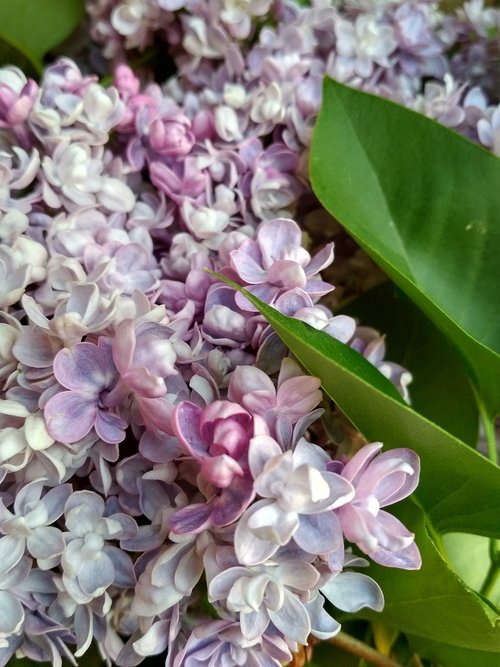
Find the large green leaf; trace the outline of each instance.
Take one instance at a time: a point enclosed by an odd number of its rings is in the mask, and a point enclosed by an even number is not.
[[[497,219],[500,206],[500,160],[457,134],[420,115],[381,98],[357,91],[326,78],[322,108],[315,128],[310,163],[313,188],[323,205],[334,215],[361,246],[459,348],[467,361],[470,374],[490,414],[497,414],[500,408],[500,337],[498,261],[500,250],[500,226]]]
[[[385,448],[410,447],[420,455],[422,464],[421,481],[415,495],[439,532],[468,532],[493,537],[500,537],[500,504],[497,499],[500,486],[500,470],[489,461],[453,436],[434,424],[405,404],[391,383],[358,353],[346,345],[298,320],[286,316],[261,301],[228,279],[218,277],[242,292],[259,310],[308,372],[321,379],[323,388],[369,441],[383,441]]]
[[[415,636],[409,636],[408,639],[413,650],[422,657],[429,658],[437,662],[442,667],[498,667],[499,663],[499,658],[500,646],[495,651],[482,651],[467,649]]]
[[[0,64],[7,64],[14,59],[10,55],[16,51],[29,60],[37,71],[41,72],[43,67],[42,60],[45,54],[64,40],[77,27],[84,15],[84,0],[0,0],[0,42],[11,47],[11,52],[4,50],[4,57],[9,58]],[[19,56],[14,56],[15,64],[19,63]]]
[[[452,571],[429,535],[423,511],[412,502],[406,501],[391,509],[406,525],[411,526],[416,535],[416,542],[422,554],[422,569],[415,571],[393,570],[372,564],[368,572],[381,586],[386,600],[384,609],[379,616],[369,612],[360,614],[372,618],[382,618],[384,622],[402,631],[428,639],[474,650],[493,651],[500,648],[500,629],[498,612],[487,604]]]
[[[388,282],[366,292],[343,309],[343,313],[356,317],[362,325],[373,326],[386,335],[386,358],[401,364],[413,374],[413,380],[410,386],[411,403],[414,409],[463,441],[476,447],[478,434],[478,410],[462,359],[443,334],[397,287]]]

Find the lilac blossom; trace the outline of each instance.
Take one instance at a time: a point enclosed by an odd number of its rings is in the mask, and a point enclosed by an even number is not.
[[[13,512],[9,511],[0,500],[0,532],[17,538],[20,543],[25,543],[29,554],[37,559],[38,565],[41,569],[50,569],[59,563],[65,545],[62,533],[57,527],[51,526],[63,513],[65,503],[71,493],[72,489],[70,484],[63,484],[51,489],[41,498],[43,482],[36,481],[28,484],[18,491],[14,503]]]
[[[195,667],[202,664],[212,667],[218,665],[225,667],[236,664],[252,664],[258,667],[278,667],[291,660],[292,656],[286,641],[278,635],[272,634],[265,635],[253,640],[246,640],[242,634],[239,624],[229,621],[219,620],[204,623],[200,625],[193,631],[184,647],[176,657],[173,664],[174,667]]]
[[[71,349],[65,348],[58,353],[54,361],[54,373],[57,380],[67,391],[58,392],[47,403],[44,410],[48,433],[55,439],[65,443],[73,443],[87,435],[91,429],[95,427],[97,434],[106,442],[112,443],[119,442],[125,437],[126,422],[112,411],[106,408],[106,396],[117,382],[117,372],[112,359],[111,343],[101,336],[96,345],[88,342],[75,344]]]
[[[246,511],[238,523],[235,534],[235,549],[239,562],[248,565],[256,565],[264,562],[292,539],[306,552],[324,554],[337,547],[341,538],[338,524],[330,511],[347,503],[354,497],[354,488],[348,480],[328,471],[323,452],[302,438],[294,450],[283,453],[279,445],[266,435],[253,439],[250,447],[249,460],[255,491],[261,498]]]
[[[415,453],[407,449],[397,449],[377,455],[382,447],[382,443],[374,443],[363,448],[346,463],[341,472],[342,477],[352,483],[355,488],[355,497],[336,510],[346,539],[356,544],[375,561],[386,566],[407,569],[419,569],[421,565],[420,553],[414,542],[414,535],[403,526],[400,521],[380,508],[399,501],[411,494],[418,484],[419,476],[419,459]]]
[[[300,288],[313,297],[318,298],[331,291],[332,287],[317,278],[317,274],[333,261],[333,244],[328,245],[312,259],[309,254],[301,245],[301,232],[297,224],[287,219],[276,219],[263,223],[260,227],[255,241],[251,240],[244,241],[237,250],[231,251],[230,256],[231,267],[248,291],[268,303],[272,303],[280,294],[295,288]],[[238,294],[236,300],[239,306],[246,310],[256,309],[242,295]]]

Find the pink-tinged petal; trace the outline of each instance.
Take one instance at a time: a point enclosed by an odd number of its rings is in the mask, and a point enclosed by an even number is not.
[[[104,410],[98,410],[95,422],[95,429],[98,436],[105,442],[111,444],[116,444],[122,442],[125,437],[125,430],[127,427],[127,422],[117,415]]]
[[[141,417],[145,426],[151,429],[155,428],[171,435],[174,435],[172,424],[173,414],[175,406],[165,397],[155,398],[151,398],[136,396],[136,400],[138,405]]]
[[[354,484],[358,482],[361,476],[367,468],[370,463],[376,455],[382,448],[383,444],[379,442],[374,442],[363,447],[347,462],[342,471],[342,476],[350,481]]]
[[[290,260],[276,260],[267,271],[267,282],[282,289],[293,289],[298,288],[302,289],[306,287],[307,279],[304,270],[298,263]]]
[[[384,608],[384,599],[382,591],[378,584],[372,579],[366,575],[355,572],[341,572],[321,588],[321,592],[333,605],[342,610],[350,613],[354,613],[365,607],[380,611]]]
[[[299,527],[293,537],[296,543],[305,551],[312,554],[321,555],[337,550],[343,544],[343,537],[340,522],[338,518],[333,511],[328,511],[320,514],[312,515],[304,515],[300,517],[300,522]]]
[[[113,341],[112,354],[114,363],[120,374],[124,374],[131,366],[136,344],[135,325],[134,320],[125,320],[118,325],[116,335]]]
[[[288,246],[301,246],[301,231],[298,225],[290,219],[279,218],[262,223],[257,234],[257,239],[262,252],[264,268],[270,267],[273,262],[281,257],[284,248]]]
[[[417,545],[414,543],[403,549],[397,552],[390,551],[380,548],[371,553],[370,556],[373,560],[383,566],[411,570],[417,570],[421,568],[422,564],[421,556]]]
[[[260,435],[250,439],[248,460],[251,473],[254,479],[258,477],[262,472],[267,461],[274,456],[279,456],[283,453],[279,445],[271,436],[265,435]]]
[[[47,431],[53,439],[66,444],[70,444],[78,441],[90,432],[96,419],[98,411],[95,398],[73,391],[64,391],[56,394],[45,404],[44,415]]]
[[[293,422],[297,421],[301,417],[312,410],[319,404],[322,399],[322,393],[319,389],[321,382],[318,378],[307,376],[300,376],[302,377],[291,378],[285,381],[279,388],[277,394],[277,402],[279,410],[290,417]]]
[[[213,503],[212,524],[217,527],[223,527],[232,523],[240,517],[255,497],[252,480],[248,477],[235,477],[231,487],[223,490],[220,495],[211,501]]]
[[[266,281],[266,272],[254,258],[246,251],[247,247],[251,247],[252,241],[245,241],[238,249],[230,252],[230,263],[232,268],[245,283],[252,284],[259,284]]]
[[[121,375],[123,382],[133,391],[147,398],[159,398],[165,395],[167,391],[166,385],[163,379],[153,374],[147,368],[135,368]]]
[[[187,454],[199,459],[208,455],[208,447],[201,437],[200,427],[203,411],[200,407],[188,401],[183,401],[174,408],[172,424],[175,435],[178,437],[181,445]]]
[[[382,510],[376,516],[371,522],[370,526],[372,533],[377,539],[380,546],[391,551],[396,552],[406,548],[414,541],[414,533],[410,532],[396,517]]]
[[[366,490],[370,489],[379,502],[381,507],[396,503],[410,495],[418,485],[420,469],[420,460],[416,453],[408,449],[395,449],[383,453],[374,459],[358,483],[358,489],[361,496],[365,495]]]
[[[213,507],[207,503],[202,504],[192,504],[177,511],[170,517],[170,527],[173,532],[179,534],[188,534],[199,533],[210,525]]]
[[[371,527],[371,523],[374,517],[367,512],[359,509],[350,504],[346,504],[337,510],[337,514],[341,522],[343,532],[345,537],[348,541],[358,545],[365,553],[369,553],[379,546],[377,540],[372,534]]]
[[[336,288],[330,284],[320,280],[312,279],[308,279],[306,286],[302,289],[307,293],[315,300],[327,294]]]
[[[258,298],[268,304],[272,304],[276,296],[279,292],[279,287],[263,283],[265,284],[245,286],[245,289]],[[257,309],[242,293],[238,292],[235,297],[236,304],[242,311],[257,312]]]
[[[354,498],[355,490],[351,483],[335,473],[324,472],[320,475],[328,485],[329,489],[329,494],[326,498],[317,500],[311,499],[309,503],[304,503],[301,509],[301,514],[316,514],[325,510],[334,509],[338,508],[348,503]],[[318,471],[314,468],[310,468],[311,472],[314,475],[313,482],[317,479],[316,475]]]
[[[278,297],[275,303],[275,307],[282,313],[288,316],[293,317],[297,312],[303,308],[309,308],[313,306],[313,302],[310,296],[302,289],[298,288],[291,289]]]
[[[91,343],[84,342],[76,344],[70,348],[64,348],[57,354],[54,360],[54,374],[59,383],[67,389],[77,392],[87,392],[91,395],[96,396],[106,385],[105,372],[102,366],[102,361],[97,346]]]
[[[202,460],[201,467],[201,476],[218,488],[225,488],[231,485],[235,476],[243,476],[244,472],[239,463],[229,456],[224,454],[219,456],[207,457]]]
[[[333,243],[329,243],[321,250],[316,254],[305,268],[306,275],[310,277],[317,274],[332,263],[334,258],[334,247]]]
[[[228,390],[228,399],[237,403],[242,403],[246,395],[258,391],[262,391],[274,398],[276,393],[274,385],[272,381],[266,373],[255,367],[251,366],[237,366],[231,375]]]

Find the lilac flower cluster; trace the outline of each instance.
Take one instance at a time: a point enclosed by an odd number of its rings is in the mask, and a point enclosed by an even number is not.
[[[206,665],[282,665],[310,634],[324,640],[340,631],[325,600],[340,610],[382,609],[383,595],[376,582],[352,568],[368,565],[358,552],[387,567],[419,568],[420,556],[412,534],[384,508],[410,495],[419,481],[419,458],[407,448],[381,453],[381,443],[366,445],[344,460],[318,436],[320,380],[306,376],[250,302],[204,269],[219,271],[282,312],[302,320],[355,348],[389,378],[408,401],[409,372],[385,359],[384,336],[317,302],[334,288],[320,276],[333,263],[334,245],[312,249],[297,225],[311,195],[304,169],[312,124],[319,108],[323,74],[392,96],[474,136],[496,151],[496,116],[482,89],[461,90],[451,77],[450,45],[460,37],[465,47],[454,66],[468,73],[473,60],[467,24],[488,38],[498,15],[472,1],[458,18],[447,22],[432,2],[314,2],[309,9],[276,0],[130,0],[118,2],[89,1],[93,34],[105,42],[108,56],[147,46],[159,34],[167,41],[179,72],[163,86],[141,79],[124,63],[116,64],[113,85],[106,87],[64,57],[48,67],[39,86],[14,67],[0,69],[0,482],[0,666],[16,654],[60,666],[63,656],[74,664],[94,640],[106,661],[129,667],[166,650],[168,667]]]
[[[325,598],[342,610],[383,607],[383,595],[375,582],[350,568],[368,564],[347,547],[353,544],[380,564],[415,569],[421,563],[413,535],[382,508],[410,494],[419,480],[418,457],[406,449],[380,454],[378,443],[362,449],[347,462],[333,459],[326,449],[312,443],[310,427],[321,415],[319,380],[304,375],[251,303],[205,271],[206,267],[226,274],[281,311],[304,320],[358,349],[405,392],[410,376],[404,369],[383,360],[383,337],[316,303],[334,288],[319,275],[334,260],[332,243],[312,255],[303,245],[300,228],[289,216],[304,186],[297,173],[299,156],[282,142],[216,135],[214,118],[202,111],[192,117],[155,83],[144,87],[125,64],[117,68],[115,87],[104,88],[91,76],[84,76],[73,62],[63,58],[47,69],[40,87],[12,66],[0,70],[2,110],[1,283],[0,516],[0,665],[15,653],[59,666],[63,656],[74,662],[96,640],[103,657],[125,667],[139,664],[145,656],[168,650],[167,664],[179,667],[210,659],[215,664],[281,665],[309,636],[330,637],[341,627],[324,608]],[[216,621],[204,612],[203,599],[212,605]]]
[[[209,0],[87,0],[93,38],[104,46],[105,56],[117,60],[129,49],[145,50],[160,36],[168,44],[177,68],[177,75],[167,83],[166,90],[193,114],[203,112],[209,115],[216,135],[226,141],[271,134],[300,155],[309,144],[314,120],[320,106],[322,78],[325,74],[352,86],[389,97],[459,131],[499,154],[498,76],[500,9],[486,6],[484,0],[470,0],[453,14],[445,14],[436,0],[313,0],[305,7],[291,0]]]

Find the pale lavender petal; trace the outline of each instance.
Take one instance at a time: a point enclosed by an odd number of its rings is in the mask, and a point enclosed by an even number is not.
[[[133,564],[130,556],[121,549],[110,545],[105,545],[103,551],[108,556],[114,567],[114,574],[113,585],[122,588],[133,588],[136,583],[136,578]]]
[[[380,441],[363,446],[347,463],[342,470],[342,476],[355,484],[376,455],[382,448],[383,444]]]
[[[305,269],[306,275],[309,277],[315,275],[331,264],[333,260],[334,256],[334,247],[333,243],[329,243],[323,248],[314,256]]]
[[[62,532],[58,528],[50,526],[43,526],[36,529],[32,534],[28,536],[27,543],[27,549],[32,556],[37,559],[48,559],[61,554],[64,550],[65,544]]]
[[[66,503],[65,507],[66,523],[67,529],[78,536],[84,536],[86,533],[94,531],[97,521],[101,518],[105,508],[103,499],[95,493],[90,491],[77,491],[72,494]]]
[[[293,537],[295,541],[302,549],[308,553],[320,555],[325,554],[338,549],[343,542],[343,537],[340,522],[338,518],[333,511],[328,511],[323,513],[312,515],[304,515],[300,517],[299,527]]]
[[[46,524],[50,524],[57,520],[63,513],[65,504],[72,492],[72,484],[66,483],[50,489],[44,496],[41,501],[47,513]]]
[[[301,231],[298,225],[290,219],[278,218],[264,223],[260,226],[257,237],[262,253],[265,267],[270,266],[276,259],[281,257],[284,248],[288,246],[301,246]]]
[[[173,428],[181,444],[187,453],[197,458],[203,457],[207,455],[207,444],[203,441],[200,431],[200,424],[203,411],[195,404],[188,401],[182,401],[175,409],[173,415]]]
[[[170,526],[172,531],[178,534],[188,534],[201,532],[210,524],[213,507],[207,503],[203,504],[193,504],[176,511],[172,516],[170,520]]]
[[[252,641],[257,639],[262,636],[269,624],[269,616],[266,608],[262,606],[256,611],[249,613],[240,614],[240,625],[243,636],[248,640]]]
[[[156,655],[164,651],[168,644],[169,638],[170,619],[155,622],[141,638],[133,643],[133,648],[139,655],[143,656]]]
[[[421,568],[422,564],[421,556],[417,544],[413,543],[407,547],[396,552],[389,551],[382,548],[379,548],[373,551],[369,555],[374,561],[386,567],[394,567],[409,570],[416,570]]]
[[[372,579],[366,575],[355,572],[342,572],[337,575],[320,589],[322,594],[335,606],[340,609],[347,612],[354,613],[365,607],[380,611],[384,608],[384,599],[382,591],[379,585]]]
[[[29,513],[40,499],[44,484],[43,479],[28,483],[17,492],[14,503],[14,513],[17,515],[25,515]]]
[[[87,392],[91,395],[96,396],[105,385],[105,375],[102,368],[102,363],[97,346],[91,343],[84,342],[75,344],[72,348],[64,348],[57,354],[54,360],[54,374],[59,382],[67,389],[77,392]]]
[[[123,441],[125,437],[125,431],[127,424],[121,417],[105,410],[98,409],[95,421],[95,429],[98,436],[105,442],[112,444],[119,443]]]
[[[321,640],[326,640],[338,634],[341,628],[341,624],[334,619],[325,611],[324,606],[325,599],[319,592],[314,599],[304,605],[309,616],[311,624],[311,634]]]
[[[228,390],[228,399],[237,403],[242,404],[248,394],[259,391],[264,393],[274,398],[276,394],[276,390],[272,381],[264,372],[254,366],[237,366],[231,375]]]
[[[93,426],[97,415],[97,408],[95,399],[73,391],[64,391],[56,394],[46,403],[44,410],[44,415],[47,431],[52,438],[66,444],[75,443],[89,433]]]
[[[91,561],[84,562],[78,573],[78,581],[82,589],[86,594],[91,595],[99,594],[112,584],[114,579],[115,573],[112,562],[106,554],[102,553],[99,556]]]
[[[311,625],[309,616],[304,606],[297,597],[285,589],[285,601],[281,609],[275,610],[268,608],[268,613],[271,620],[278,630],[282,632],[285,636],[298,642],[305,645],[307,644],[307,638],[311,631]]]
[[[263,283],[266,281],[266,272],[245,250],[245,244],[250,242],[244,242],[238,250],[231,251],[230,256],[231,265],[234,270],[244,282],[253,285]]]
[[[0,538],[0,577],[2,577],[20,561],[24,553],[24,540],[20,540],[10,535],[7,535]]]
[[[20,602],[12,595],[6,591],[0,591],[0,632],[4,637],[8,637],[19,632],[20,629],[24,620],[24,610]]]

